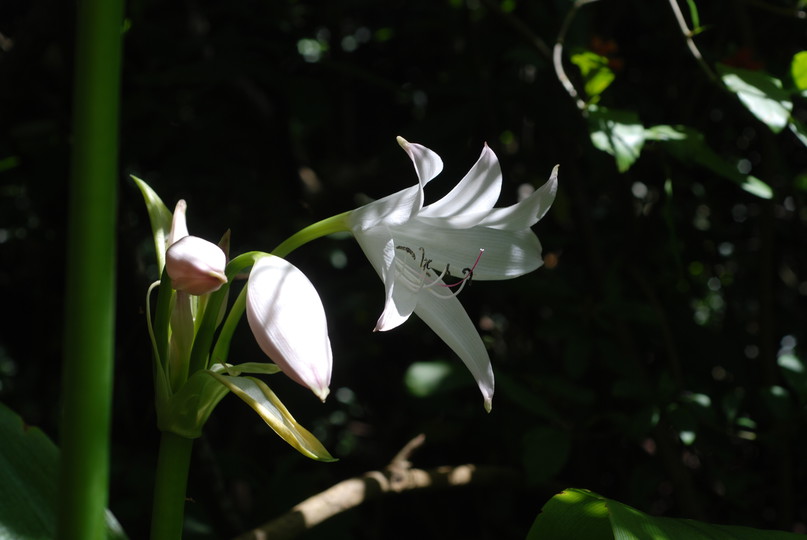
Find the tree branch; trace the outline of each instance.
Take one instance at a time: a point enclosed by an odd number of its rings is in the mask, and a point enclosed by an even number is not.
[[[446,466],[425,470],[412,468],[408,458],[413,451],[423,444],[426,437],[419,435],[404,447],[384,470],[367,472],[361,476],[345,480],[303,501],[281,516],[239,536],[234,540],[290,540],[330,518],[340,513],[359,506],[367,501],[374,500],[387,495],[422,489],[442,489],[469,485],[516,484],[519,480],[518,472],[510,468],[478,466],[471,464],[455,466]]]

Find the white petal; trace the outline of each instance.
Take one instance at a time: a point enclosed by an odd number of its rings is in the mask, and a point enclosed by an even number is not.
[[[406,222],[414,216],[421,209],[423,201],[423,191],[421,185],[416,185],[370,203],[352,211],[348,219],[349,226],[356,232],[364,231],[383,224],[394,225]]]
[[[483,215],[492,209],[499,197],[501,189],[502,178],[500,165],[493,151],[486,144],[477,162],[459,183],[446,195],[441,199],[423,209],[418,215],[424,217],[461,217],[465,215]],[[479,218],[475,218],[470,224],[479,223]],[[464,226],[457,222],[456,226]]]
[[[452,228],[444,223],[438,227],[439,219],[435,218],[427,224],[414,220],[404,227],[395,228],[393,232],[396,244],[406,246],[416,251],[423,247],[426,258],[432,260],[431,267],[441,272],[447,262],[450,266],[450,274],[462,277],[462,269],[473,267],[481,249],[484,251],[473,271],[473,280],[496,280],[514,278],[532,271],[541,266],[541,246],[536,235],[529,229],[512,231],[481,227],[473,227],[465,229]]]
[[[396,268],[395,257],[407,254],[395,249],[395,243],[387,227],[380,227],[367,233],[356,235],[357,241],[385,285],[385,305],[382,314],[378,320],[374,331],[385,331],[396,327],[406,321],[413,311],[416,303],[416,292],[401,282],[396,283]]]
[[[430,294],[422,294],[415,312],[462,360],[476,380],[483,397],[486,410],[490,411],[494,389],[494,375],[488,354],[483,342],[469,316],[456,297],[442,299]]]
[[[524,200],[510,207],[491,210],[489,215],[480,221],[479,225],[500,229],[515,230],[527,228],[533,225],[545,215],[555,198],[557,190],[558,172],[557,164],[553,169],[549,180],[540,188]]]
[[[332,354],[324,309],[315,288],[303,273],[290,263],[279,257],[267,256],[256,262],[251,271],[247,286],[247,318],[251,329],[264,353],[282,369],[284,373],[297,382],[310,388],[323,401],[329,392],[332,364]]]
[[[415,167],[421,188],[423,187],[443,170],[443,163],[439,155],[427,148],[419,144],[414,143],[410,143],[400,136],[396,140],[402,148],[407,152]]]
[[[189,235],[186,218],[187,203],[183,200],[179,200],[175,208],[172,219],[171,229],[166,243],[168,247],[180,239]]]

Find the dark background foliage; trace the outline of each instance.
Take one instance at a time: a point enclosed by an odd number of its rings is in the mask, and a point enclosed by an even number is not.
[[[383,304],[383,287],[352,239],[321,239],[289,257],[314,281],[327,309],[335,357],[332,396],[325,404],[280,375],[268,381],[287,405],[341,461],[318,464],[295,454],[237,399],[228,396],[216,410],[196,448],[189,489],[188,538],[227,538],[258,524],[340,480],[384,465],[410,438],[425,432],[427,444],[412,457],[417,467],[470,463],[513,468],[522,482],[389,497],[340,516],[307,535],[312,538],[522,538],[543,503],[565,486],[586,487],[654,514],[804,532],[807,519],[804,413],[806,382],[778,365],[804,353],[806,278],[805,149],[788,131],[774,135],[697,67],[666,2],[604,0],[581,8],[570,27],[564,56],[582,48],[609,55],[616,77],[600,104],[636,112],[644,124],[683,124],[702,131],[709,146],[731,165],[740,160],[775,190],[771,201],[759,199],[703,168],[683,164],[649,142],[629,172],[619,174],[612,157],[592,147],[585,120],[556,78],[548,52],[572,4],[568,0],[212,1],[128,1],[124,41],[116,368],[111,507],[133,539],[146,536],[157,444],[144,296],[156,273],[146,209],[128,174],[146,179],[169,205],[186,198],[191,232],[213,240],[231,228],[234,252],[269,249],[303,226],[411,185],[416,176],[394,136],[422,143],[442,155],[446,169],[429,188],[429,198],[448,190],[472,165],[485,141],[497,152],[505,175],[501,205],[513,203],[522,184],[539,187],[560,163],[560,191],[551,212],[535,228],[544,245],[545,267],[516,281],[474,283],[461,298],[490,348],[498,385],[492,414],[485,414],[474,382],[445,344],[414,318],[392,333],[370,333]],[[4,317],[0,339],[0,399],[58,440],[61,336],[63,314],[64,225],[70,131],[72,6],[64,2],[6,0],[0,4],[0,267]],[[789,59],[806,44],[805,24],[792,0],[702,2],[700,16],[707,30],[695,38],[706,60],[758,69],[788,81]],[[423,396],[411,392],[412,367],[446,362],[453,367],[443,385]],[[258,360],[261,354],[245,326],[237,333],[233,361]],[[793,113],[804,121],[803,100]]]

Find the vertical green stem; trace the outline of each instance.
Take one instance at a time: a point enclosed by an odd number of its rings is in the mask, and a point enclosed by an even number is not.
[[[118,120],[121,52],[122,0],[78,0],[77,8],[76,45],[73,111],[73,136],[67,248],[65,333],[63,375],[63,420],[61,437],[60,500],[58,531],[61,539],[99,540],[106,537],[105,512],[108,498],[109,468],[109,438],[114,340],[115,256]]]
[[[186,490],[193,440],[185,438],[170,432],[162,432],[156,474],[151,529],[151,540],[181,540],[184,518],[184,509],[186,497]]]

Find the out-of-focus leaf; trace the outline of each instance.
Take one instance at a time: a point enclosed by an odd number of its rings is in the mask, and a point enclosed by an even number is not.
[[[19,416],[0,403],[0,483],[0,540],[26,540],[55,538],[57,522],[59,450],[39,428],[27,426]],[[116,540],[127,538],[112,513],[106,512],[107,538]]]
[[[787,92],[782,87],[781,81],[761,71],[753,71],[719,64],[717,68],[726,87],[737,95],[746,108],[775,133],[779,133],[788,123],[792,109],[792,103]]]
[[[785,379],[795,391],[802,401],[807,401],[807,370],[805,367],[804,362],[792,353],[788,353],[780,355],[777,361],[783,375]]]
[[[645,130],[640,122],[637,114],[631,111],[611,110],[601,107],[590,106],[588,110],[588,120],[591,140],[595,147],[615,157],[618,170],[623,173],[628,170],[640,155],[645,139]]]
[[[469,382],[460,368],[460,364],[443,360],[416,362],[410,365],[405,374],[404,381],[408,391],[413,395],[421,398],[445,392],[461,387],[466,386]]]
[[[527,477],[527,481],[532,484],[539,484],[548,480],[558,473],[566,464],[571,446],[571,439],[568,431],[552,426],[539,426],[528,431],[524,437],[523,462]]]
[[[807,51],[802,51],[795,54],[791,62],[791,76],[796,88],[803,93],[807,92]]]
[[[740,173],[737,168],[726,162],[711,149],[706,143],[703,135],[697,130],[684,126],[657,125],[645,130],[647,140],[653,140],[661,142],[670,153],[684,163],[695,163],[704,167],[721,176],[739,184],[742,189],[758,197],[769,200],[773,195],[772,189],[764,182],[753,176]]]
[[[591,98],[596,98],[612,83],[615,77],[614,73],[608,66],[609,61],[607,57],[599,55],[590,51],[585,51],[571,55],[570,61],[579,68],[584,80],[584,88],[587,95]]]
[[[762,400],[769,412],[776,418],[781,420],[792,416],[794,402],[791,401],[790,394],[786,388],[776,385],[772,385],[761,390],[761,394]]]
[[[803,125],[794,118],[792,118],[788,125],[790,130],[797,138],[803,145],[807,146],[807,130],[804,125]]]
[[[583,538],[593,540],[641,540],[645,539],[662,540],[792,540],[804,537],[790,532],[754,529],[746,527],[717,525],[693,520],[650,516],[622,503],[606,498],[587,490],[570,488],[555,496],[542,508],[527,536],[527,540],[538,540],[549,538],[562,540]]]

